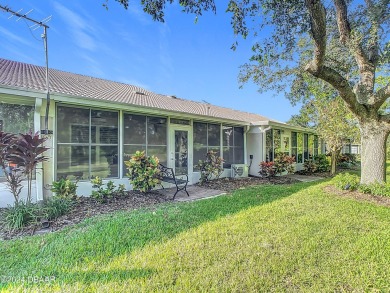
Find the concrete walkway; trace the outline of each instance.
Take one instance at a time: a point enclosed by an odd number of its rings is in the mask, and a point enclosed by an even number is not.
[[[188,197],[186,193],[183,191],[178,192],[175,198],[175,201],[181,202],[198,200],[203,199],[214,197],[226,194],[226,192],[224,191],[204,188],[194,185],[190,185],[192,186],[187,186],[187,190],[190,196]],[[169,197],[171,199],[176,191],[176,187],[173,188],[167,188],[158,190],[159,193]]]
[[[175,197],[175,201],[180,202],[192,201],[197,200],[210,198],[226,194],[226,192],[224,191],[205,188],[195,185],[187,186],[187,190],[190,196],[188,197],[184,191],[180,191]],[[304,175],[292,174],[287,176],[302,182],[311,182],[318,181],[325,178],[321,177]],[[173,188],[159,189],[158,192],[168,197],[168,198],[172,198],[176,191],[176,187]]]

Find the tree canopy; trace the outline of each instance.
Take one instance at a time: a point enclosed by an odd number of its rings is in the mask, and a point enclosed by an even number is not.
[[[390,56],[390,0],[369,0],[361,1],[339,0],[328,1],[312,0],[229,0],[225,11],[231,14],[231,22],[234,33],[245,38],[251,34],[259,40],[253,46],[253,56],[241,67],[240,79],[243,83],[251,80],[259,85],[261,91],[272,89],[282,91],[290,87],[288,96],[293,103],[307,97],[307,86],[305,75],[310,75],[326,82],[333,87],[349,109],[359,121],[362,147],[362,183],[366,183],[385,180],[385,144],[390,131],[390,114],[381,110],[390,96],[390,83],[381,84],[377,82],[376,75],[388,72]],[[198,16],[207,10],[216,11],[215,0],[177,0],[183,11]],[[164,10],[168,4],[172,4],[175,0],[141,0],[144,11],[152,16],[154,20],[164,21]],[[116,0],[126,8],[130,0]]]

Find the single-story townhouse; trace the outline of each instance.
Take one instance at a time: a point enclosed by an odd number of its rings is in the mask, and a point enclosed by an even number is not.
[[[54,132],[48,135],[46,145],[51,148],[46,154],[49,158],[36,173],[34,192],[37,201],[51,195],[50,186],[54,180],[65,177],[73,179],[80,177],[78,194],[83,195],[91,194],[92,186],[89,179],[96,176],[112,180],[117,184],[125,184],[127,188],[131,188],[124,163],[136,150],[145,150],[148,155],[156,155],[162,164],[174,168],[176,175],[187,174],[191,185],[199,181],[200,173],[196,166],[197,162],[204,157],[208,150],[215,150],[224,160],[224,177],[235,176],[258,176],[260,161],[273,160],[275,153],[282,152],[296,157],[296,169],[301,169],[305,159],[321,152],[321,144],[318,137],[312,130],[293,126],[258,115],[217,106],[183,99],[170,95],[157,94],[136,86],[53,69],[49,69],[50,83],[50,105],[48,115],[48,127]],[[46,94],[45,67],[8,60],[0,59],[0,130],[10,132],[19,133],[31,130],[35,132],[44,129],[46,110]],[[8,191],[3,179],[0,178],[0,207],[9,204],[12,197]]]

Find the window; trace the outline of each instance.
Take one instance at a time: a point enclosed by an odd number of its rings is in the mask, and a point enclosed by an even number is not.
[[[129,160],[136,151],[145,151],[147,155],[151,156],[152,155],[156,156],[162,164],[167,165],[167,119],[159,117],[151,117],[142,115],[126,114],[124,116],[124,146],[123,148],[125,161]],[[126,166],[124,164],[124,176],[127,172]]]
[[[273,154],[275,157],[275,154],[281,153],[282,149],[281,148],[281,130],[277,129],[275,129],[274,132],[274,136],[273,140],[274,144],[273,143],[274,150]]]
[[[309,158],[313,158],[314,152],[314,135],[310,134],[308,137],[308,146]]]
[[[295,162],[297,162],[298,158],[298,147],[297,132],[292,132],[291,135],[291,157],[292,155],[295,159]]]
[[[242,127],[223,126],[223,151],[224,167],[229,168],[233,164],[237,164],[244,163],[244,128]]]
[[[102,178],[113,178],[118,177],[118,112],[105,111],[96,109],[78,108],[73,108],[65,106],[57,106],[57,178],[76,177],[82,179],[89,179],[98,176]]]
[[[206,153],[211,150],[217,153],[217,156],[220,156],[220,152],[221,128],[219,124],[213,124],[197,122],[194,122],[193,127],[193,153],[194,171],[199,170],[195,167],[200,160],[204,160]]]
[[[273,129],[266,131],[266,162],[273,161]]]
[[[310,159],[309,158],[309,147],[308,134],[304,134],[304,160]]]
[[[317,135],[314,135],[314,143],[313,141],[314,147],[314,156],[318,155],[320,154],[319,145],[319,140]]]
[[[297,155],[298,153],[297,159],[298,157],[297,163],[303,163],[303,135],[302,133],[298,133],[297,136]]]
[[[284,148],[284,142],[289,148],[289,141],[282,141],[282,137],[281,135],[282,131],[279,129],[273,129],[266,131],[266,161],[273,161],[275,157],[275,154],[283,152],[287,152],[288,155],[289,151],[289,150]]]

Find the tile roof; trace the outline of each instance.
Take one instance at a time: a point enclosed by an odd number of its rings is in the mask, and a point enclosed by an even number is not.
[[[49,69],[50,81],[50,92],[53,94],[61,94],[79,97],[90,98],[103,101],[121,103],[130,105],[147,107],[164,110],[216,118],[228,119],[247,123],[271,120],[260,115],[235,110],[204,103],[192,101],[165,95],[157,94],[136,86],[83,75],[71,73],[53,69]],[[0,58],[0,87],[3,86],[40,91],[45,91],[45,67],[8,60]]]

